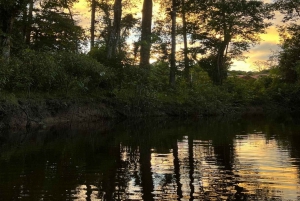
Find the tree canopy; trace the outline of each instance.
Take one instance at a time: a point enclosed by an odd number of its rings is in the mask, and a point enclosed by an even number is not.
[[[88,49],[86,45],[90,41],[91,50],[101,52],[101,62],[109,61],[120,66],[125,64],[138,65],[142,68],[150,68],[150,58],[169,63],[170,77],[170,82],[175,87],[175,80],[179,77],[184,76],[187,83],[191,81],[190,73],[192,66],[196,63],[207,72],[211,79],[216,84],[221,85],[226,78],[233,59],[243,58],[243,53],[260,42],[260,34],[264,33],[271,24],[267,21],[274,17],[273,11],[277,10],[284,14],[284,21],[294,21],[299,19],[299,2],[294,0],[278,0],[273,4],[267,4],[262,1],[250,0],[188,0],[161,2],[161,15],[157,16],[152,13],[153,0],[144,0],[140,19],[128,9],[134,6],[134,2],[127,0],[114,0],[101,1],[97,0],[89,1],[92,13],[91,18],[91,28],[89,32],[79,25],[73,6],[79,0],[57,0],[53,1],[45,0],[0,0],[0,14],[1,18],[0,27],[1,57],[8,61],[11,54],[18,50],[28,48],[40,51],[62,51],[81,52],[81,48]],[[281,31],[288,34],[282,37],[282,54],[280,58],[285,58],[287,47],[291,44],[290,40],[297,41],[296,25],[281,27]],[[180,50],[174,45],[183,43],[183,48]],[[281,66],[285,63],[282,59]]]
[[[270,11],[269,5],[259,1],[233,0],[221,0],[219,1],[195,1],[195,11],[198,22],[193,29],[192,36],[194,44],[200,44],[194,48],[194,58],[197,58],[199,52],[201,55],[199,61],[201,66],[207,71],[215,83],[221,84],[223,79],[227,77],[227,72],[231,60],[240,56],[251,47],[251,45],[257,44],[260,40],[259,34],[265,33],[266,28],[271,24],[264,21],[267,19],[271,19],[273,15]]]

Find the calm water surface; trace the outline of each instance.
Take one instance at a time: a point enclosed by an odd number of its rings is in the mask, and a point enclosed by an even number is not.
[[[235,120],[206,119],[190,120],[173,120],[157,119],[149,121],[143,120],[121,122],[109,128],[100,123],[55,127],[44,130],[34,130],[8,134],[7,132],[0,133],[0,200],[76,200],[80,201],[89,200],[300,200],[300,121],[288,118],[284,120],[268,120],[260,118]]]

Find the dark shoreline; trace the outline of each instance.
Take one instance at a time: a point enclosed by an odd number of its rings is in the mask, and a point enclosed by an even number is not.
[[[126,106],[121,103],[115,103],[109,102],[105,103],[98,100],[83,100],[61,99],[46,99],[42,100],[28,99],[18,100],[17,103],[13,103],[6,101],[2,101],[0,104],[0,129],[20,129],[32,127],[43,127],[56,124],[65,123],[88,122],[93,122],[102,120],[117,119],[123,119],[141,117],[143,118],[148,117],[159,117],[163,116],[168,117],[191,117],[196,118],[206,116],[232,115],[236,116],[251,115],[264,115],[265,112],[263,107],[259,106],[248,106],[244,108],[240,107],[231,111],[221,112],[218,114],[198,111],[191,107],[169,105],[164,107],[151,108],[148,110],[141,110],[137,111],[133,108],[125,110]]]

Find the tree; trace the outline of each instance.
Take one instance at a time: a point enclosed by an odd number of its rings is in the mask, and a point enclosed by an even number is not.
[[[111,29],[109,32],[109,39],[107,49],[107,58],[110,59],[116,56],[117,52],[117,49],[119,42],[120,44],[121,25],[122,13],[122,0],[115,0],[114,5],[114,13],[113,26],[109,29]]]
[[[181,0],[181,7],[182,25],[182,32],[184,48],[183,47],[184,63],[184,73],[187,84],[191,82],[190,75],[190,67],[188,55],[187,35],[187,29],[186,12],[186,7],[185,0]]]
[[[254,61],[253,64],[255,68],[258,72],[262,72],[261,71],[269,69],[271,66],[269,61],[261,60],[256,60],[258,61]]]
[[[23,10],[23,9],[27,4],[27,0],[0,0],[0,38],[1,56],[7,61],[9,60],[11,51],[11,40],[14,23],[14,22],[18,16]]]
[[[91,3],[91,19],[90,34],[90,49],[91,51],[94,47],[95,37],[95,21],[96,5],[96,0],[92,0]]]
[[[136,25],[138,21],[131,13],[126,13],[123,17],[122,11],[124,6],[128,6],[128,1],[117,0],[115,1],[102,1],[97,2],[97,6],[98,10],[96,18],[97,18],[97,29],[94,31],[100,33],[97,37],[97,42],[92,50],[90,51],[91,55],[97,54],[97,60],[108,65],[112,65],[112,63],[114,67],[123,67],[125,63],[132,61],[127,58],[127,54],[130,54],[126,41],[130,35],[132,30]]]
[[[176,21],[178,6],[179,6],[177,0],[172,0],[166,1],[161,2],[161,13],[165,13],[163,18],[158,17],[155,23],[153,30],[154,46],[155,54],[158,55],[158,60],[169,62],[170,66],[169,71],[169,85],[173,87],[175,86],[176,82],[177,65],[176,58],[177,51],[176,50],[177,25],[177,19]]]
[[[43,1],[40,3],[41,9],[35,12],[34,25],[32,28],[33,31],[32,36],[32,48],[40,50],[64,50],[76,52],[78,51],[80,41],[83,40],[83,35],[84,31],[81,27],[77,25],[73,18],[73,15],[70,8],[76,0],[64,1]],[[63,12],[67,8],[68,13]]]
[[[294,21],[300,18],[300,1],[298,0],[276,0],[274,4],[275,9],[280,11],[284,16],[283,21],[286,22],[291,20],[295,20]]]
[[[243,52],[249,49],[251,45],[258,43],[260,39],[259,34],[264,33],[266,29],[270,24],[263,20],[272,18],[268,4],[264,4],[262,1],[230,0],[204,1],[196,0],[195,10],[198,22],[194,29],[193,38],[194,42],[199,44],[194,50],[194,58],[198,60],[200,59],[200,64],[208,73],[215,84],[222,84],[223,80],[227,77],[227,72],[232,58],[236,58],[242,55]],[[199,59],[199,52],[203,55]]]
[[[281,39],[281,50],[279,53],[279,57],[278,67],[284,81],[290,83],[294,83],[299,80],[300,70],[300,59],[299,55],[300,47],[300,25],[296,23],[300,20],[300,2],[297,0],[276,0],[274,4],[275,9],[280,11],[280,13],[284,16],[282,20],[284,23],[291,22],[279,27],[279,31]]]
[[[24,38],[25,44],[30,45],[30,41],[32,28],[33,17],[34,1],[35,0],[29,0],[28,11],[26,9],[25,11],[23,15],[24,15]]]
[[[279,69],[283,78],[284,82],[294,83],[298,81],[299,80],[300,70],[300,58],[299,54],[300,50],[300,25],[295,24],[291,24],[285,27],[281,27],[279,31],[281,34],[282,41],[281,48],[282,49],[279,53]]]
[[[176,68],[176,9],[177,11],[176,4],[176,0],[172,0],[172,9],[170,12],[172,24],[171,39],[171,48],[170,65],[171,63],[170,70],[170,75],[169,82],[172,87],[176,86],[175,85]]]
[[[171,49],[171,26],[169,22],[171,21],[170,17],[172,16],[168,15],[164,15],[167,16],[163,19],[158,19],[154,22],[154,26],[152,31],[153,41],[153,54],[155,54],[157,58],[158,62],[159,61],[169,62],[169,56]],[[166,11],[170,11],[169,9]]]
[[[140,46],[141,44],[140,55],[140,68],[149,69],[150,61],[151,40],[151,33],[152,13],[152,9],[153,4],[152,0],[144,0],[143,5],[142,16],[141,35],[141,39]]]

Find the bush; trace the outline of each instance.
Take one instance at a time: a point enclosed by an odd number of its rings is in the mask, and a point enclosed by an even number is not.
[[[8,65],[2,61],[2,66],[0,70],[0,89],[9,91],[44,92],[53,92],[62,91],[66,93],[70,91],[88,91],[108,87],[111,74],[109,70],[95,60],[86,55],[66,52],[38,52],[30,50],[24,50],[19,57],[13,57]]]
[[[71,90],[79,90],[86,91],[95,89],[108,87],[109,83],[109,79],[112,75],[108,68],[105,67],[101,64],[95,60],[88,56],[83,54],[77,54],[66,52],[60,52],[62,53],[55,54],[54,57],[57,63],[58,68],[62,71],[60,75],[59,73],[56,78],[58,86],[56,87],[62,86],[66,91]]]
[[[15,90],[41,91],[48,92],[53,89],[56,81],[56,76],[60,73],[55,60],[51,54],[43,52],[37,52],[30,50],[24,50],[19,58],[21,62],[19,66],[13,66],[14,72],[11,78],[11,85],[14,91]]]
[[[2,60],[0,56],[0,91],[4,90],[5,88],[8,84],[10,80],[10,78],[14,68],[11,68],[11,66],[18,66],[19,60],[14,60],[9,64],[3,60]]]
[[[222,87],[223,89],[229,93],[233,102],[233,103],[237,103],[248,104],[252,102],[255,98],[255,95],[257,92],[254,87],[255,80],[244,80],[239,78],[233,77],[232,78],[228,78],[224,83]]]

